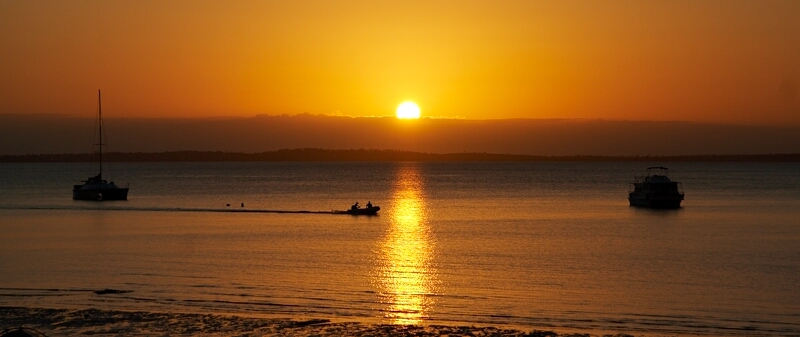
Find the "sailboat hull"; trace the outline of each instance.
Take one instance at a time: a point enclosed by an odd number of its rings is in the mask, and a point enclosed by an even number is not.
[[[119,200],[127,200],[128,188],[109,188],[87,187],[84,185],[74,185],[73,192],[73,199],[76,200],[98,201]]]

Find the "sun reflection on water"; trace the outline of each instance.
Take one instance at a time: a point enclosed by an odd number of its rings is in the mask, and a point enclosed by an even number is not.
[[[390,227],[387,229],[380,247],[378,269],[375,282],[378,286],[384,316],[391,324],[419,324],[426,317],[434,302],[432,295],[436,293],[437,276],[432,264],[433,245],[427,220],[423,186],[418,170],[414,165],[399,167],[392,199]]]

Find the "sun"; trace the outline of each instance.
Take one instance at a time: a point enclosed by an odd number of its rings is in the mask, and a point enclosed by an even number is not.
[[[396,115],[398,119],[418,119],[420,116],[420,110],[418,106],[412,102],[408,101],[404,102],[398,106],[396,111]]]

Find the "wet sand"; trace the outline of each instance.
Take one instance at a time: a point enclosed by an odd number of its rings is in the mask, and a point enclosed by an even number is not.
[[[470,336],[478,336],[580,337],[600,336],[607,337],[634,337],[626,334],[604,335],[594,335],[578,333],[559,334],[552,331],[537,330],[527,331],[489,327],[433,325],[429,326],[373,325],[350,322],[333,322],[323,319],[296,320],[272,318],[255,318],[225,315],[172,313],[135,312],[89,309],[78,310],[8,307],[0,307],[0,334],[5,330],[20,327],[32,328],[48,336],[66,336],[83,335],[106,336],[298,336],[306,337],[317,336]]]

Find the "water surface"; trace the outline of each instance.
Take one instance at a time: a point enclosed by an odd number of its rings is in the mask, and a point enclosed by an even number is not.
[[[96,203],[71,200],[71,185],[93,174],[87,164],[0,164],[0,306],[121,309],[161,312],[200,312],[289,317],[312,317],[373,323],[483,325],[657,334],[691,333],[705,335],[745,334],[800,335],[800,168],[797,164],[705,163],[672,163],[671,177],[682,182],[687,196],[682,209],[657,211],[628,207],[626,197],[628,185],[650,163],[112,163],[106,175],[121,185],[130,182],[129,201]],[[379,217],[365,217],[325,214],[289,214],[217,212],[231,210],[301,210],[324,211],[344,209],[357,200],[382,206]],[[108,288],[131,292],[98,296],[93,291]]]

